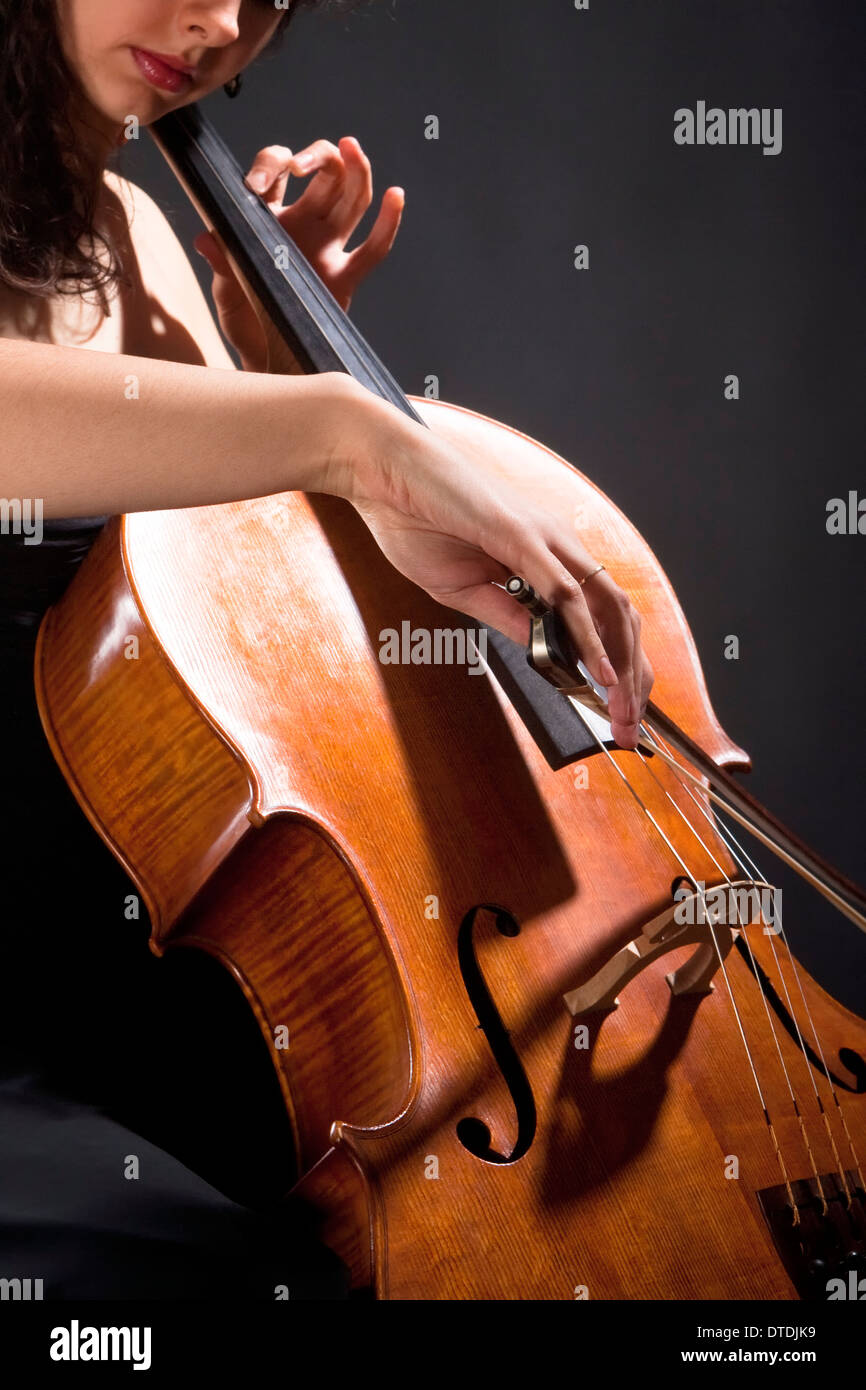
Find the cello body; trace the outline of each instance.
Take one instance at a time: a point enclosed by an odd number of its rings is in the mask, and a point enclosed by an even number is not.
[[[682,843],[691,876],[712,884],[739,873],[723,845],[688,839],[674,803],[694,817],[694,806],[665,766],[652,778],[633,752],[597,753],[554,771],[492,674],[453,664],[391,664],[380,659],[384,631],[454,629],[456,619],[388,565],[353,509],[340,499],[292,494],[240,504],[124,517],[109,526],[40,633],[36,683],[46,735],[81,806],[136,882],[151,915],[153,951],[197,947],[221,961],[243,991],[268,1040],[294,1133],[299,1179],[287,1174],[287,1202],[300,1197],[320,1212],[322,1236],[349,1264],[354,1288],[390,1299],[788,1299],[797,1292],[764,1219],[758,1194],[779,1187],[780,1171],[721,974],[710,989],[677,993],[665,979],[695,953],[694,943],[650,963],[623,986],[616,1005],[573,1016],[562,997],[594,978],[653,921],[668,912],[682,870],[616,774],[625,768],[664,831]],[[560,506],[571,500],[582,537],[640,610],[659,703],[723,767],[749,765],[713,716],[689,627],[659,563],[627,519],[590,481],[539,443],[477,414],[438,402],[413,402],[430,423],[443,411],[511,471],[542,464]],[[792,1182],[812,1172],[767,1023],[763,995],[740,950],[729,949],[725,963]],[[865,1024],[801,976],[855,1146],[866,1148],[866,1094],[843,1060],[864,1056]],[[783,1026],[777,1043],[807,1109],[815,1060]],[[821,1175],[838,1168],[814,1104],[813,1157]],[[757,924],[748,935],[756,958],[779,989],[770,940]]]

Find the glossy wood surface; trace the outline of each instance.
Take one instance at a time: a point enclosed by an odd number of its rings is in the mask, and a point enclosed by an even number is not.
[[[455,627],[455,618],[390,568],[351,507],[333,498],[288,495],[225,507],[127,517],[106,533],[43,629],[37,662],[41,709],[53,748],[83,807],[140,884],[154,922],[154,949],[178,945],[208,949],[236,976],[271,1043],[287,1028],[289,1044],[272,1050],[295,1130],[303,1196],[321,1206],[325,1234],[352,1267],[356,1284],[384,1298],[571,1299],[583,1285],[591,1298],[789,1298],[793,1292],[758,1211],[755,1191],[781,1181],[723,981],[710,995],[672,997],[663,977],[679,957],[651,966],[627,986],[614,1013],[573,1020],[562,1001],[667,905],[681,869],[601,754],[587,758],[588,786],[580,786],[575,766],[553,773],[494,679],[453,665],[384,665],[378,658],[383,629]],[[642,613],[658,704],[722,765],[747,763],[712,714],[692,638],[667,578],[636,530],[588,480],[533,440],[466,410],[417,400],[428,419],[444,412],[495,453],[504,472],[543,458],[556,497]],[[469,1115],[487,1122],[495,1149],[508,1154],[517,1136],[514,1102],[469,1000],[457,957],[461,922],[479,905],[496,904],[520,924],[518,936],[501,936],[491,912],[479,913],[474,936],[478,963],[532,1088],[538,1128],[527,1153],[513,1164],[484,1162],[461,1144],[456,1125]],[[727,968],[792,1178],[810,1173],[757,986],[736,949]],[[670,801],[631,752],[613,754],[700,880],[740,876],[717,842],[707,851],[684,831],[674,803],[695,810],[667,768],[654,767]],[[864,1025],[804,979],[854,1138],[866,1149],[864,1103],[837,1054],[842,1046],[864,1055]],[[800,1051],[782,1028],[779,1047],[801,1091],[820,1172],[834,1168]],[[771,942],[755,927],[748,939],[779,988]],[[575,1024],[589,1027],[589,1047],[575,1047]],[[740,1177],[724,1176],[735,1155]]]

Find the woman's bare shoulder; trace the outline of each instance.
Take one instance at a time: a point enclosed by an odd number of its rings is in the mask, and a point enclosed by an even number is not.
[[[108,206],[123,222],[133,254],[128,268],[133,289],[125,295],[125,351],[133,355],[150,356],[223,368],[234,366],[183,245],[157,202],[139,185],[109,169],[105,173],[105,184],[109,194]]]

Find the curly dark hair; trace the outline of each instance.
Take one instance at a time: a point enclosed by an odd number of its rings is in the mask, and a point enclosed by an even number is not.
[[[57,294],[78,295],[93,293],[105,311],[111,289],[125,279],[123,264],[111,231],[96,226],[104,172],[76,142],[68,113],[85,97],[81,85],[66,59],[60,36],[57,0],[0,0],[0,283],[8,289],[42,300]],[[278,41],[291,19],[303,8],[313,8],[323,0],[293,0],[274,38]]]

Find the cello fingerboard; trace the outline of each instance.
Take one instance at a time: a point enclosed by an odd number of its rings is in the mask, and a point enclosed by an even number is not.
[[[600,750],[598,744],[584,722],[567,699],[529,665],[525,647],[511,640],[493,628],[487,627],[487,662],[551,768],[556,771]],[[605,746],[612,748],[618,747],[611,737],[609,723],[587,711],[587,718],[592,722]]]

